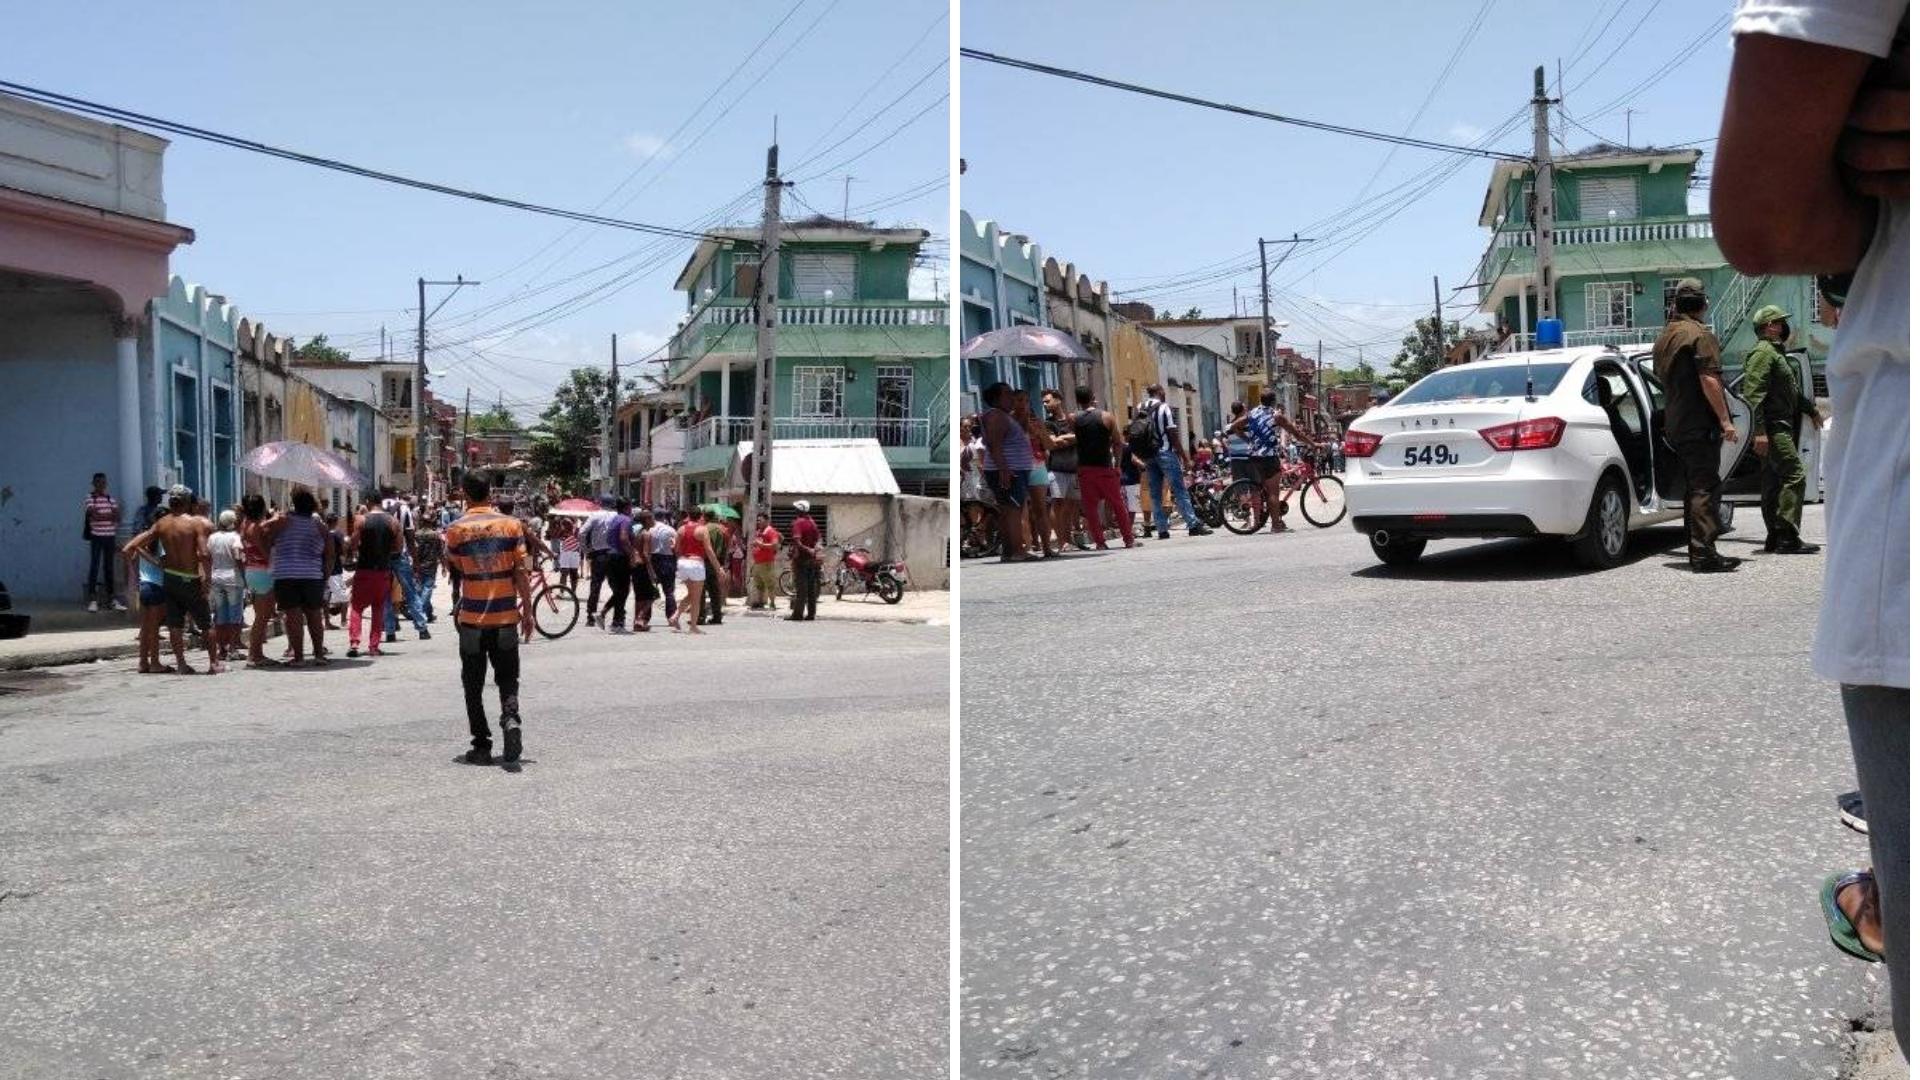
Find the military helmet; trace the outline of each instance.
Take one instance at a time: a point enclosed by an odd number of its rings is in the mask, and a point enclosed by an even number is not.
[[[1778,305],[1768,304],[1754,312],[1752,319],[1752,324],[1756,331],[1775,321],[1788,320],[1790,315]]]
[[[1705,286],[1699,278],[1688,277],[1679,280],[1675,284],[1674,292],[1676,297],[1689,296],[1704,298],[1706,294]]]

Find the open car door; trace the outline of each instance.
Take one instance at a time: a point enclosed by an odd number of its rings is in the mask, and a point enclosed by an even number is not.
[[[1655,403],[1656,423],[1654,431],[1656,484],[1663,508],[1684,508],[1687,483],[1678,458],[1664,434],[1665,392],[1653,370],[1651,358],[1637,358],[1639,370],[1646,388]],[[1753,413],[1751,407],[1723,383],[1723,395],[1727,405],[1729,418],[1736,430],[1734,442],[1720,444],[1720,477],[1723,482],[1733,475],[1750,448],[1753,431]]]

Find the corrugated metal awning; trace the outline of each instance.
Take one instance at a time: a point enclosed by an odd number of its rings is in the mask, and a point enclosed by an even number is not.
[[[865,495],[900,494],[900,489],[877,439],[775,439],[771,484],[774,495]],[[746,483],[744,465],[753,448],[752,441],[741,441],[729,468],[729,480],[744,487]]]

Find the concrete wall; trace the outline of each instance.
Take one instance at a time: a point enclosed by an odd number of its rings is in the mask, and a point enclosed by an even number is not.
[[[943,499],[901,495],[897,496],[838,496],[815,498],[816,505],[828,501],[832,539],[870,547],[880,559],[906,561],[913,588],[943,590],[950,587],[950,501]]]
[[[945,590],[950,588],[950,500],[901,495],[889,499],[894,520],[893,535],[900,555],[908,564],[913,586],[919,589]]]
[[[158,221],[166,219],[162,187],[162,159],[168,141],[148,134],[48,107],[0,93],[0,144],[8,148],[0,157],[0,185],[102,209]]]
[[[1138,406],[1145,398],[1146,387],[1162,380],[1158,356],[1150,336],[1131,322],[1115,322],[1110,339],[1111,359],[1114,380],[1112,410],[1124,417],[1129,407]]]
[[[96,310],[29,311],[29,305],[45,306],[43,300],[17,296],[9,309],[0,309],[0,432],[8,433],[0,440],[0,577],[19,600],[77,603],[82,599],[88,549],[80,538],[80,510],[93,471],[108,472],[110,489],[129,516],[140,505],[143,480],[119,476],[119,439],[115,423],[115,348],[109,319],[98,299],[85,302]],[[115,586],[123,584],[117,566]]]

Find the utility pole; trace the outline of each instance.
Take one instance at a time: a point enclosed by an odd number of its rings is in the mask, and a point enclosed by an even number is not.
[[[843,177],[843,207],[842,222],[848,219],[850,196],[850,185],[856,179],[852,174],[848,174]]]
[[[465,407],[463,411],[463,418],[460,453],[459,457],[463,483],[470,464],[471,403],[472,397],[470,385],[465,392]]]
[[[609,402],[603,425],[601,444],[601,483],[595,494],[607,494],[614,491],[614,464],[615,456],[613,442],[616,416],[619,404],[619,380],[618,341],[617,333],[610,336],[611,363],[610,367]]]
[[[757,361],[755,370],[752,454],[749,471],[747,506],[742,528],[754,529],[758,513],[771,511],[771,460],[773,455],[772,398],[775,381],[779,271],[781,194],[784,184],[779,175],[777,141],[768,148],[764,193],[760,267],[757,275],[755,304]]]
[[[460,287],[481,284],[477,282],[466,282],[460,274],[452,281],[430,281],[422,277],[417,279],[418,305],[416,364],[412,409],[414,434],[412,475],[415,491],[423,497],[427,494],[427,462],[422,450],[426,435],[424,400],[427,372],[426,368],[427,324],[430,314],[425,307],[425,293],[428,285],[452,286],[456,293]]]
[[[1554,184],[1549,128],[1549,110],[1556,100],[1546,97],[1544,67],[1536,67],[1534,74],[1533,121],[1534,148],[1533,152],[1534,196],[1531,210],[1537,263],[1536,285],[1538,292],[1536,327],[1539,320],[1557,318],[1553,275]]]
[[[1628,107],[1625,111],[1626,135],[1626,145],[1629,149],[1632,147],[1631,132],[1631,119],[1632,115],[1635,110]]]
[[[424,495],[426,486],[424,460],[421,450],[421,442],[424,434],[422,393],[425,381],[426,327],[425,289],[426,282],[423,276],[417,279],[418,290],[416,370],[413,391],[413,418],[414,438],[412,442],[414,465],[412,470],[415,492]]]
[[[1261,353],[1265,367],[1267,388],[1278,393],[1277,361],[1269,340],[1271,323],[1270,306],[1270,294],[1265,239],[1261,237],[1258,241],[1259,250],[1261,286],[1262,322],[1260,337]]]
[[[1435,368],[1444,365],[1446,356],[1446,348],[1439,282],[1436,274],[1433,278],[1434,302],[1434,324],[1437,354]]]
[[[1261,349],[1266,368],[1268,388],[1280,393],[1277,357],[1270,342],[1271,325],[1269,273],[1266,254],[1267,240],[1259,238],[1261,276],[1261,302],[1262,308]],[[1287,260],[1300,244],[1313,242],[1313,238],[1301,238],[1296,231],[1290,239],[1271,241],[1277,245],[1287,245],[1287,251],[1273,267],[1276,268]],[[1298,419],[1292,395],[1285,395],[1280,399],[1290,419]]]

